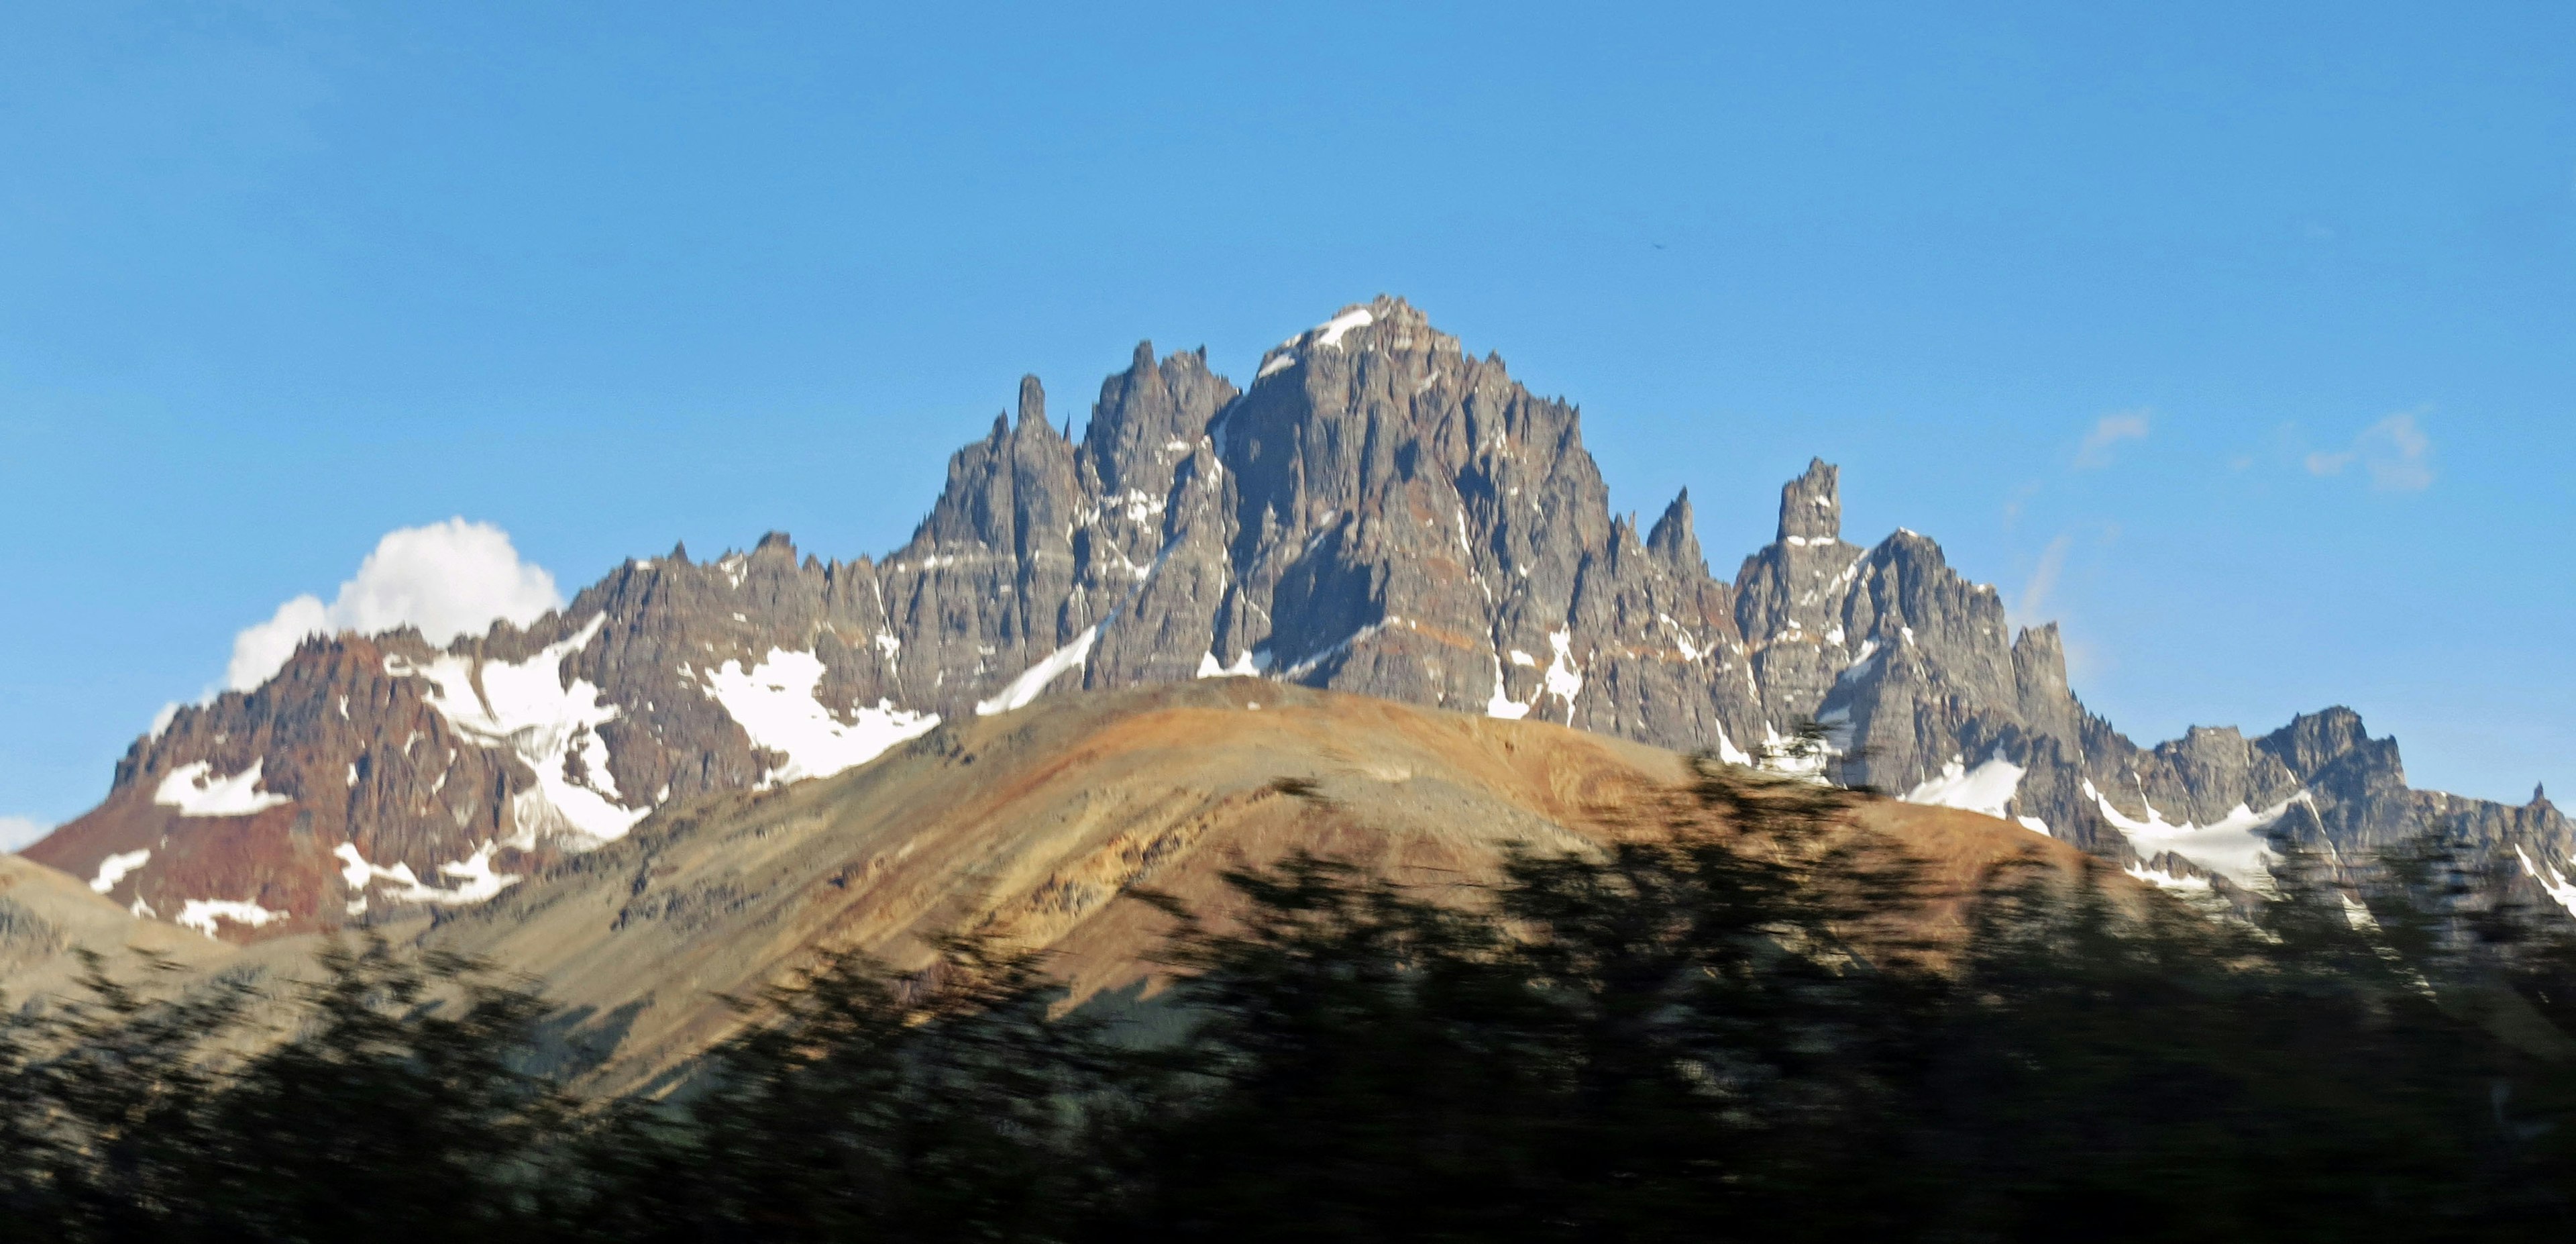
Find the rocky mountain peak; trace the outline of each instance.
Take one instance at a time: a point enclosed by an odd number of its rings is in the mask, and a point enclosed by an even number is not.
[[[1777,536],[1783,543],[1830,543],[1840,539],[1840,513],[1838,493],[1838,467],[1813,458],[1803,474],[1783,486]]]
[[[2576,836],[2540,790],[2520,809],[2406,790],[2394,740],[2370,740],[2350,709],[2327,709],[2256,740],[2219,728],[2143,750],[2077,703],[2054,624],[2011,631],[1999,594],[1956,573],[1930,538],[1902,529],[1866,551],[1841,539],[1837,468],[1818,459],[1781,489],[1778,536],[1726,583],[1709,576],[1685,490],[1642,536],[1634,515],[1616,517],[1571,403],[1529,393],[1493,355],[1472,356],[1407,302],[1385,296],[1349,307],[1270,351],[1248,391],[1209,371],[1205,349],[1159,356],[1147,341],[1102,385],[1079,443],[1050,423],[1038,378],[1020,381],[1016,410],[949,458],[946,485],[909,543],[878,560],[803,561],[782,532],[698,566],[685,553],[624,564],[554,614],[436,649],[411,630],[310,639],[268,684],[183,711],[131,749],[106,803],[28,850],[132,910],[228,937],[303,931],[382,910],[480,903],[558,855],[608,842],[675,801],[838,773],[948,722],[1016,711],[1049,694],[1242,675],[1505,718],[1545,720],[1742,762],[1814,722],[1829,731],[1839,776],[1927,802],[1987,812],[2164,876],[2260,884],[2265,843],[2312,836],[2343,849],[2399,840],[2435,817],[2554,869],[2569,864]]]
[[[1101,495],[1122,498],[1133,492],[1158,501],[1168,492],[1176,467],[1192,453],[1214,416],[1238,395],[1234,386],[1208,369],[1205,349],[1173,353],[1158,360],[1151,341],[1139,341],[1127,370],[1104,379],[1082,441],[1085,463]]]
[[[1325,355],[1389,354],[1423,356],[1458,355],[1463,351],[1458,339],[1432,328],[1426,315],[1403,300],[1382,294],[1368,303],[1348,305],[1326,321],[1286,340],[1265,355],[1255,378],[1256,384],[1300,364]]]

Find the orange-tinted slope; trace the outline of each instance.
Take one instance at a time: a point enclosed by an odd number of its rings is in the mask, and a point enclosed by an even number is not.
[[[929,937],[976,929],[1049,950],[1080,993],[1132,985],[1147,975],[1168,919],[1132,893],[1147,885],[1221,918],[1229,895],[1220,874],[1299,850],[1347,859],[1429,888],[1491,879],[1507,843],[1571,850],[1636,828],[1689,772],[1682,756],[1546,723],[1501,721],[1241,678],[1107,694],[1050,698],[1020,712],[955,724],[846,775],[758,795],[726,797],[641,828],[627,840],[552,867],[486,906],[450,916],[422,939],[530,973],[585,1021],[572,1040],[598,1058],[616,1049],[604,1083],[630,1083],[693,1053],[740,1021],[719,995],[746,995],[826,949],[861,947],[904,967],[926,961]],[[1934,863],[1937,878],[1964,881],[1991,862],[2033,849],[2064,865],[2074,853],[2021,827],[1969,813],[1873,802],[1860,817]]]

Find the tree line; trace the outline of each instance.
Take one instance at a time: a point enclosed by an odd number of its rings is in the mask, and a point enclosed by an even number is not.
[[[2302,859],[2285,863],[2277,896],[2243,914],[2213,915],[2088,868],[2007,863],[1968,896],[1941,896],[1885,844],[1839,829],[1850,794],[1711,766],[1660,826],[1582,855],[1513,854],[1496,884],[1429,895],[1338,862],[1302,857],[1228,875],[1242,912],[1209,922],[1168,898],[1170,991],[1136,1010],[1071,1005],[1040,957],[960,938],[919,973],[837,955],[756,1001],[758,1021],[705,1057],[677,1091],[602,1103],[529,1072],[546,1007],[466,963],[367,943],[334,948],[286,1040],[228,1043],[249,1001],[238,988],[158,1001],[94,973],[83,1000],[21,1011],[0,1030],[0,1237],[59,1241],[1406,1240],[2497,1240],[2562,1237],[2575,1222],[2575,953],[2433,846],[2387,862],[2361,890]]]

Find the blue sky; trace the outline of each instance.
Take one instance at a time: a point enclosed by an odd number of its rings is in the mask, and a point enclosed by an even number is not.
[[[83,810],[157,707],[222,679],[233,636],[302,592],[329,597],[385,532],[459,516],[497,525],[569,592],[629,555],[746,545],[771,527],[828,556],[883,552],[909,535],[955,446],[979,433],[1029,370],[1075,418],[1140,336],[1246,379],[1262,347],[1380,291],[1402,294],[1540,390],[1577,399],[1618,505],[1651,513],[1686,483],[1720,573],[1769,535],[1778,484],[1816,453],[1842,464],[1850,535],[1921,529],[2030,617],[2065,623],[2081,696],[2141,740],[2346,702],[2402,741],[2416,783],[2519,801],[2541,777],[2576,791],[2576,88],[2576,10],[2565,5],[1105,6],[80,4],[0,7],[0,681],[0,813],[50,822]]]

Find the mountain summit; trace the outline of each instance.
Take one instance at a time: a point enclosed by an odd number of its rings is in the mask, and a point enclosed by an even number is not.
[[[1491,353],[1479,360],[1399,298],[1352,305],[1266,352],[1247,391],[1210,371],[1204,350],[1158,355],[1149,342],[1103,384],[1079,440],[1050,422],[1038,378],[1022,381],[1015,411],[951,457],[945,487],[908,543],[879,560],[820,561],[774,532],[745,554],[629,560],[554,614],[437,648],[412,631],[309,639],[267,683],[188,709],[128,750],[105,801],[26,852],[141,913],[235,939],[366,918],[387,909],[483,902],[547,859],[621,837],[660,806],[714,792],[768,787],[845,770],[949,721],[1013,712],[1041,696],[1233,674],[1508,718],[1539,719],[1729,760],[1815,767],[1922,802],[1980,811],[2098,852],[2169,886],[2263,892],[2272,858],[2292,844],[2363,850],[2438,828],[2478,844],[2544,894],[2571,903],[2569,822],[2543,799],[2519,808],[2407,789],[2393,741],[2370,739],[2350,711],[2331,708],[2255,740],[2221,728],[2143,749],[2085,710],[2070,690],[2055,626],[2011,632],[1997,591],[1957,575],[1932,539],[1902,530],[1866,549],[1843,540],[1837,469],[1819,459],[1782,489],[1778,535],[1723,582],[1708,572],[1684,493],[1646,534],[1614,514],[1571,404],[1530,394]],[[1823,755],[1791,741],[1810,720],[1826,728]]]

